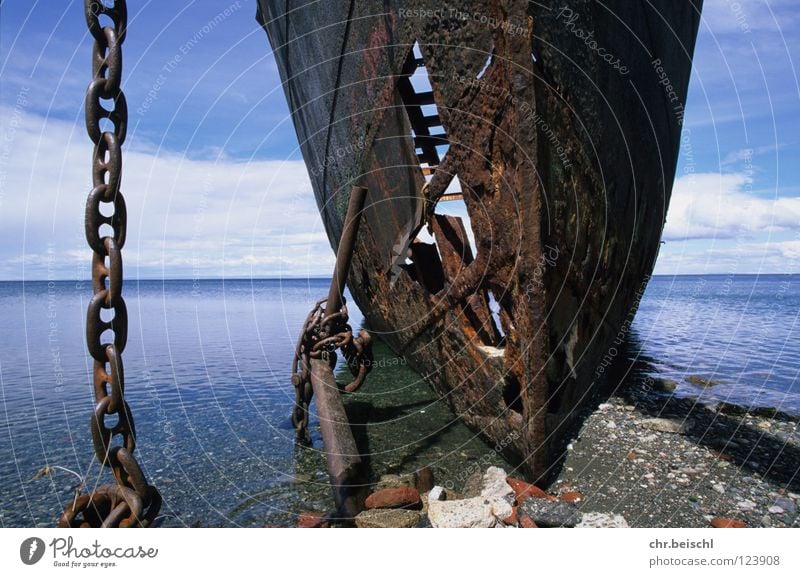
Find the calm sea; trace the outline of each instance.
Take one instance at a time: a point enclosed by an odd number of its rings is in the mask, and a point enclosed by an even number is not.
[[[296,448],[289,418],[294,394],[289,380],[292,352],[298,330],[314,301],[327,293],[328,280],[192,280],[127,282],[125,289],[130,321],[128,345],[124,353],[127,397],[137,422],[137,455],[149,478],[164,493],[164,526],[237,526],[290,525],[299,510],[328,510],[331,506],[317,421],[312,417],[313,448]],[[91,363],[85,350],[83,330],[89,283],[61,282],[0,282],[0,526],[49,526],[72,497],[80,476],[91,486],[98,480],[99,468],[90,448],[89,417],[93,403],[90,382]],[[800,276],[684,276],[653,278],[645,294],[631,332],[634,350],[653,376],[674,381],[677,395],[698,397],[703,401],[774,407],[789,413],[800,413],[800,330],[798,326]],[[402,361],[378,343],[375,369],[361,392],[349,399],[361,445],[369,454],[373,473],[407,472],[427,463],[439,478],[458,479],[476,462],[503,464],[500,458],[463,426]],[[33,479],[44,465],[62,467],[54,475]],[[351,305],[351,325],[361,326],[361,314]]]

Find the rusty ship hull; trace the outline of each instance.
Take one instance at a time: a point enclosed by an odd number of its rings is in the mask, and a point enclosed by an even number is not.
[[[496,445],[533,480],[551,476],[565,440],[624,339],[656,260],[676,168],[683,115],[702,0],[574,1],[568,4],[519,0],[413,0],[357,1],[259,0],[258,15],[272,45],[302,151],[330,243],[336,250],[352,185],[363,185],[370,190],[347,284],[371,331],[407,361],[468,425]],[[439,209],[452,197],[463,201],[469,222]],[[427,90],[414,80],[421,70],[429,80]]]

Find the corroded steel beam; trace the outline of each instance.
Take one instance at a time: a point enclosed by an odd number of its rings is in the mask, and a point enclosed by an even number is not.
[[[329,362],[321,359],[311,359],[311,378],[325,451],[329,475],[339,516],[345,518],[352,519],[363,509],[366,489],[366,481],[365,468],[352,433],[336,380]]]

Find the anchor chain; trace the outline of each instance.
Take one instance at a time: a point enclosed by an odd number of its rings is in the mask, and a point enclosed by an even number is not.
[[[94,39],[92,58],[92,80],[87,89],[85,107],[87,133],[94,144],[92,163],[93,187],[86,200],[85,229],[87,241],[93,251],[92,264],[93,295],[88,306],[86,332],[88,350],[93,359],[93,385],[96,404],[91,417],[91,432],[95,454],[99,462],[112,470],[117,484],[97,487],[87,494],[79,496],[64,512],[58,522],[58,527],[147,527],[153,522],[161,507],[161,494],[147,480],[135,457],[136,434],[132,412],[126,400],[122,356],[126,344],[128,323],[126,306],[122,294],[123,275],[122,250],[125,242],[127,221],[124,197],[120,191],[122,160],[121,147],[125,140],[128,117],[125,96],[121,89],[122,55],[121,47],[126,35],[127,11],[125,0],[116,0],[112,6],[96,0],[84,0],[84,8],[88,29]],[[113,25],[103,27],[100,22],[101,15],[109,19]],[[114,333],[110,343],[102,336],[109,330]],[[106,109],[100,101],[111,101],[114,108]],[[114,314],[110,320],[102,320],[110,312]],[[115,425],[109,425],[108,420],[116,420]],[[103,227],[109,234],[101,236]]]
[[[339,311],[327,316],[324,305],[327,301],[327,297],[316,302],[315,306],[306,319],[297,343],[292,366],[292,382],[295,388],[295,406],[292,413],[292,423],[296,430],[298,438],[306,440],[309,417],[309,407],[313,392],[311,381],[311,359],[327,359],[333,369],[336,363],[336,349],[341,350],[353,377],[353,381],[346,385],[339,384],[340,391],[350,393],[357,391],[363,383],[373,364],[371,337],[367,331],[362,329],[355,337],[351,327],[348,323],[349,318],[347,308],[344,301]]]

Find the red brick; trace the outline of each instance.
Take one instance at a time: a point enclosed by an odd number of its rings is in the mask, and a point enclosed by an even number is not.
[[[325,516],[323,513],[313,512],[305,512],[298,515],[297,526],[299,528],[329,528],[330,524],[325,520]]]
[[[744,528],[747,526],[745,522],[737,519],[733,519],[716,517],[717,518],[712,519],[711,522],[712,527],[719,528]]]
[[[554,496],[550,495],[536,486],[515,478],[509,477],[505,480],[514,491],[517,500],[517,504],[521,504],[526,499],[530,497],[538,498],[542,498],[550,500],[557,500]]]
[[[420,494],[416,489],[408,487],[400,487],[398,488],[389,488],[380,490],[370,495],[365,502],[366,509],[391,508],[421,508]]]

